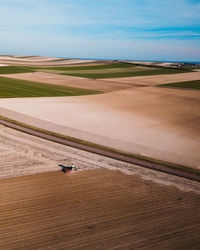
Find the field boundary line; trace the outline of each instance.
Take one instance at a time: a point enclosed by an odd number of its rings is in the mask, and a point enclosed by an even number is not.
[[[182,178],[189,179],[195,181],[200,182],[200,170],[191,168],[190,167],[176,164],[162,161],[148,157],[140,155],[129,154],[115,149],[86,141],[80,139],[59,134],[43,129],[26,124],[1,116],[0,117],[0,124],[28,134],[61,144],[72,147],[89,152],[108,157],[114,159],[133,164],[153,170],[158,171],[177,176]]]

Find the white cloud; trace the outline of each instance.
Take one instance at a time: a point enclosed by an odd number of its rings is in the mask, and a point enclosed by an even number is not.
[[[99,1],[91,0],[78,0],[74,1],[70,0],[39,0],[35,1],[31,0],[0,0],[0,53],[37,54],[53,56],[114,58],[157,59],[162,58],[165,60],[179,58],[183,60],[199,60],[200,56],[198,42],[188,38],[183,41],[176,40],[176,36],[182,37],[187,36],[200,36],[200,30],[190,30],[191,27],[200,25],[200,4],[191,4],[190,1],[182,0],[165,1],[161,0],[103,0]],[[155,38],[166,38],[167,36],[172,38],[163,40],[152,40]]]

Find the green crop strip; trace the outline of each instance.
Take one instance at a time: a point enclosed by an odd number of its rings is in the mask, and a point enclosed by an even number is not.
[[[200,89],[200,80],[196,80],[192,81],[180,82],[167,84],[159,85],[161,87],[168,87],[177,88],[192,89]]]
[[[41,83],[31,81],[27,81],[15,79],[12,79],[4,77],[0,77],[0,98],[6,98],[27,97],[41,97],[62,96],[75,96],[84,95],[97,94],[102,92],[77,88],[61,86],[51,84]]]
[[[0,67],[0,74],[9,74],[22,73],[33,72],[34,70],[27,68],[19,66],[2,66],[4,67]]]

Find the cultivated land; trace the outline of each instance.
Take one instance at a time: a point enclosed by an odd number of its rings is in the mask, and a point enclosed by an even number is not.
[[[176,74],[160,75],[150,76],[146,76],[130,77],[118,78],[114,78],[106,79],[107,82],[113,82],[123,84],[135,84],[143,86],[153,86],[170,83],[187,82],[196,80],[200,80],[200,71],[196,72],[182,73]]]
[[[179,82],[193,80],[200,80],[200,72],[180,73],[179,74],[150,76],[130,77],[122,78],[98,79],[98,80],[72,76],[62,75],[43,72],[32,72],[30,73],[26,73],[10,74],[2,75],[0,76],[11,78],[29,81],[41,82],[58,85],[87,89],[105,92],[109,92],[117,90],[129,88],[134,87],[154,86],[162,84],[169,83]]]
[[[64,71],[77,71],[82,70],[102,70],[118,69],[136,68],[138,67],[134,67],[130,64],[122,63],[115,63],[109,62],[111,63],[106,62],[103,64],[98,64],[96,63],[92,65],[81,65],[75,66],[71,65],[70,67],[26,67],[33,70],[46,70],[59,71],[57,70]]]
[[[193,191],[200,194],[200,188],[197,182],[192,181],[181,178],[175,177],[159,172],[154,171],[146,168],[142,168],[133,164],[126,163],[121,161],[98,155],[74,148],[46,140],[20,132],[1,125],[0,128],[0,179],[15,177],[20,176],[61,170],[58,164],[70,165],[75,164],[82,170],[90,170],[100,168],[106,168],[110,170],[119,170],[126,174],[132,175],[133,174],[138,174],[144,179],[152,180],[162,184],[169,185],[173,184],[178,188],[185,191]]]
[[[73,59],[58,58],[44,57],[39,57],[37,56],[33,57],[25,56],[18,57],[20,56],[0,56],[0,59],[1,63],[9,65],[20,66],[45,66],[61,66],[77,64],[94,63],[99,62],[96,60],[91,60]]]
[[[16,79],[28,81],[41,82],[51,84],[64,86],[69,87],[80,88],[84,89],[91,90],[106,92],[127,88],[133,86],[130,84],[122,83],[108,82],[105,80],[100,80],[90,79],[78,77],[48,73],[44,72],[35,72],[33,73],[12,74],[2,75],[0,76]]]
[[[82,170],[89,170],[101,168],[106,168],[110,170],[119,170],[126,174],[131,175],[136,174],[141,176],[145,180],[152,180],[163,185],[174,185],[181,190],[186,191],[192,191],[196,193],[200,193],[200,188],[198,182],[193,181],[165,174],[161,172],[156,172],[152,170],[110,158],[67,146],[46,140],[8,128],[4,126],[0,125],[0,179],[29,175],[60,170],[59,164],[70,165],[74,164]]]
[[[124,77],[153,75],[172,74],[190,72],[190,70],[186,69],[177,69],[171,68],[173,69],[163,68],[149,67],[133,65],[133,64],[113,62],[114,63],[109,63],[102,65],[83,66],[71,67],[34,67],[26,67],[14,66],[0,67],[0,74],[19,73],[29,72],[36,71],[41,71],[49,73],[53,73],[73,76],[90,78],[94,79],[109,78],[115,78]]]
[[[98,93],[100,93],[95,91],[76,88],[60,86],[56,86],[54,85],[29,81],[20,80],[16,79],[11,79],[3,77],[0,77],[0,98],[6,98],[27,97],[38,97],[59,96],[67,96],[86,95]]]
[[[198,249],[200,243],[199,182],[173,176],[84,151],[52,142],[0,126],[0,249],[140,249]],[[151,67],[108,61],[51,58],[23,56],[0,56],[0,64],[9,66],[0,67],[0,93],[2,97],[44,96],[92,94],[92,90],[106,92],[97,95],[77,96],[18,98],[0,99],[0,115],[41,128],[106,146],[126,152],[150,157],[199,169],[200,163],[199,151],[200,147],[200,118],[199,114],[200,92],[195,89],[199,82],[186,83],[186,81],[200,81],[200,72],[191,72],[174,69],[156,68],[157,64],[150,64]],[[80,168],[79,172],[63,175],[58,164],[70,165],[74,164]],[[162,88],[154,86],[169,83],[177,84],[191,86],[193,90]],[[88,76],[94,78],[104,78],[99,80],[84,78]],[[135,77],[115,78],[130,75]]]
[[[60,172],[55,172],[1,180],[0,185],[1,192],[0,229],[0,249],[103,249],[177,249],[198,249],[200,243],[199,230],[200,216],[199,211],[200,201],[199,196],[192,193],[185,193],[180,191],[173,187],[164,187],[149,181],[143,181],[137,176],[128,176],[116,171],[112,171],[100,169],[79,172],[74,174],[65,175]]]
[[[135,76],[155,75],[168,74],[174,74],[179,73],[190,72],[190,70],[161,68],[151,67],[137,66],[132,64],[124,63],[114,62],[108,64],[95,66],[97,65],[90,66],[74,67],[67,68],[69,67],[53,67],[49,68],[37,67],[28,67],[27,69],[38,71],[42,71],[52,73],[75,76],[79,77],[83,77],[95,79],[108,78],[128,77]]]
[[[133,153],[193,167],[199,169],[200,163],[199,153],[200,145],[200,129],[199,124],[200,118],[199,114],[200,96],[199,91],[180,90],[174,89],[147,87],[141,88],[134,87],[104,94],[78,97],[33,98],[26,99],[24,98],[14,100],[12,99],[0,99],[0,107],[1,114],[15,120],[30,124],[37,127],[41,127],[47,130],[77,138],[117,149],[129,153]]]
[[[39,173],[60,170],[59,164],[75,164],[83,170],[98,168],[103,167],[116,170],[120,169],[126,173],[135,173],[132,164],[125,163],[115,160],[100,156],[80,150],[55,143],[14,130],[1,125],[0,126],[0,178],[7,178],[19,176]]]
[[[200,80],[195,80],[197,81],[191,81],[181,82],[168,84],[160,85],[163,87],[169,87],[189,89],[200,89]]]
[[[75,89],[71,89],[73,95],[87,94],[84,89],[88,89],[112,93],[82,97],[78,97],[19,99],[10,100],[2,99],[0,102],[1,115],[38,127],[55,132],[110,147],[130,153],[147,156],[171,162],[178,163],[198,168],[200,160],[198,154],[200,144],[196,137],[199,133],[199,118],[197,109],[199,105],[199,92],[194,91],[174,90],[170,90],[147,87],[152,85],[187,81],[200,79],[200,72],[193,72],[181,73],[183,69],[177,69],[149,67],[120,62],[104,61],[104,64],[99,65],[97,60],[91,66],[91,60],[83,60],[86,66],[69,66],[61,67],[59,62],[73,62],[80,63],[81,60],[71,60],[54,58],[20,57],[1,57],[2,62],[6,60],[12,62],[19,61],[25,63],[32,61],[37,64],[37,70],[50,70],[56,74],[41,72],[34,72],[11,74],[1,74],[7,78],[1,78],[4,83],[1,93],[2,97],[6,97],[6,91],[10,90],[14,96],[19,93],[23,96],[50,96],[57,93],[60,95],[70,95],[69,88],[65,89],[59,85],[69,87],[84,88],[81,90]],[[169,72],[171,73],[163,75],[147,76],[120,78],[114,78],[103,80],[95,80],[72,76],[68,76],[60,75],[56,73],[58,69],[64,72],[73,72],[78,73],[82,72],[95,74],[99,71],[103,78],[106,74],[117,74],[124,70],[131,70],[135,72],[139,70],[141,74],[147,71],[151,72],[155,70]],[[47,67],[39,65],[40,63],[53,62],[58,66]],[[32,88],[28,95],[22,92],[28,88]],[[35,71],[36,67],[18,67],[23,68]],[[44,85],[40,82],[50,83],[51,85]],[[34,79],[34,83],[29,81]],[[32,93],[35,89],[37,93]],[[180,73],[173,74],[175,71]],[[17,87],[14,85],[17,81]]]

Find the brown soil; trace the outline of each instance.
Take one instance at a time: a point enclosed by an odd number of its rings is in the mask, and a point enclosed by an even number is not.
[[[16,120],[59,133],[106,146],[112,147],[127,152],[147,156],[200,169],[200,158],[199,154],[200,146],[199,110],[200,100],[200,91],[173,90],[150,87],[144,85],[155,85],[164,83],[194,80],[200,79],[200,72],[196,72],[180,74],[140,77],[119,78],[102,80],[97,80],[39,72],[33,73],[17,74],[5,75],[8,77],[35,81],[94,90],[99,90],[105,92],[115,92],[98,95],[77,97],[12,99],[0,100],[0,108],[1,114],[10,118]],[[71,60],[71,62],[78,63],[78,60]]]
[[[104,60],[106,61],[102,60],[102,61],[97,60],[97,61],[89,63],[89,62],[82,63],[80,64],[81,63],[76,63],[76,65],[66,65],[63,67],[70,67],[68,68],[73,67],[79,66],[77,67],[84,66],[96,66],[108,64],[112,63],[112,61],[110,60]]]
[[[44,72],[50,73],[67,74],[75,74],[73,73],[80,74],[82,73],[87,74],[94,74],[99,73],[103,75],[103,74],[110,73],[134,72],[139,71],[144,71],[148,70],[144,67],[139,66],[135,67],[121,68],[117,68],[99,69],[89,69],[85,70],[84,68],[84,73],[82,69],[76,70],[74,73],[74,70],[70,70],[70,67],[68,68],[65,66],[65,70],[51,70],[51,68],[46,69],[42,70],[39,71]],[[149,71],[154,70],[154,68],[148,68]],[[67,68],[67,71],[66,69]]]
[[[23,80],[27,80],[31,81],[40,82],[58,85],[73,87],[86,89],[95,90],[106,92],[127,88],[133,86],[130,84],[118,83],[106,81],[106,80],[103,81],[78,77],[62,75],[48,73],[42,72],[33,72],[35,73],[30,73],[10,74],[2,75],[0,76]]]
[[[117,249],[199,249],[200,241],[200,215],[199,211],[200,201],[200,196],[193,193],[186,193],[179,191],[173,187],[164,187],[149,181],[142,181],[138,176],[127,176],[117,171],[112,171],[100,169],[80,172],[66,175],[61,172],[54,172],[1,180],[0,183],[0,203],[1,207],[0,212],[0,249],[7,249]]]
[[[48,67],[55,66],[53,67],[58,66],[61,64],[61,66],[67,67],[82,66],[104,65],[105,64],[114,62],[111,60],[94,60],[74,59],[69,59],[49,57],[36,56],[32,56],[10,55],[11,56],[7,55],[4,56],[0,55],[0,62],[7,62],[9,66],[10,65],[13,65],[18,64],[40,66],[44,65]]]
[[[70,59],[46,57],[41,57],[37,56],[33,57],[26,57],[4,56],[0,56],[0,61],[1,63],[5,63],[9,65],[16,65],[43,66],[59,66],[71,64],[82,64],[88,63],[95,62],[98,60],[92,60],[74,59]]]
[[[132,77],[120,78],[111,78],[105,80],[110,81],[121,83],[132,84],[150,85],[150,86],[163,84],[170,83],[179,82],[196,80],[200,80],[200,72],[190,72],[192,73],[188,73],[170,74],[163,75],[145,76]]]
[[[200,194],[200,187],[198,182],[185,179],[155,171],[135,165],[92,153],[68,146],[67,146],[26,134],[4,126],[0,125],[0,179],[15,177],[34,174],[56,171],[60,170],[59,164],[68,165],[76,165],[81,170],[91,170],[101,168],[106,168],[110,170],[119,170],[126,174],[132,175],[133,174],[139,174],[144,179],[152,180],[163,185],[172,185],[183,191],[191,191]]]
[[[200,168],[200,129],[199,124],[200,118],[199,114],[200,96],[200,92],[185,90],[177,90],[149,87],[127,89],[104,94],[78,97],[33,98],[4,99],[0,100],[1,114],[10,118],[55,132],[99,144],[115,148],[124,151],[132,153],[145,155],[157,159],[189,166],[196,168]]]

